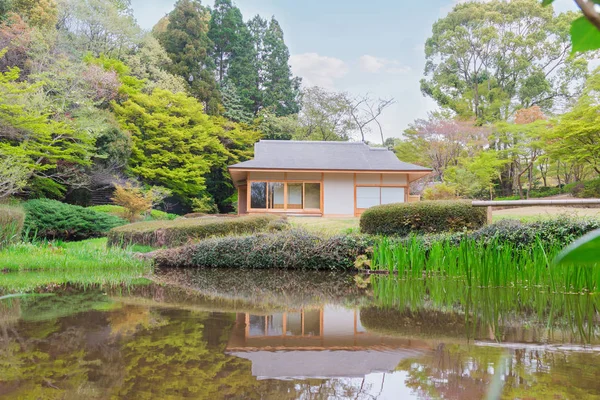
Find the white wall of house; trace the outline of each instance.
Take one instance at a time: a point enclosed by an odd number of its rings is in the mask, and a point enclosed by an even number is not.
[[[355,173],[336,173],[290,172],[286,173],[278,172],[249,172],[248,181],[285,181],[319,181],[323,180],[323,215],[328,216],[354,216],[357,208],[359,212],[374,205],[400,202],[405,202],[409,177],[405,174],[380,173],[357,173],[355,179]],[[302,204],[302,193],[301,188],[290,188],[288,194],[288,204]],[[283,204],[284,200],[284,193],[283,188],[277,188],[274,193],[274,203]],[[357,202],[355,206],[355,197]]]
[[[343,215],[354,216],[354,173],[324,173],[324,215]]]

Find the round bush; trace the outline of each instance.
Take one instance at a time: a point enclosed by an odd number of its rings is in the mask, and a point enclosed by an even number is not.
[[[103,236],[112,228],[126,224],[126,221],[118,217],[86,208],[67,204],[58,201],[46,199],[26,201],[23,206],[26,212],[25,225],[25,230],[30,237],[49,239],[74,240],[81,240]]]
[[[419,234],[449,232],[479,229],[487,223],[487,210],[483,208],[477,208],[472,206],[470,201],[424,201],[416,203],[403,203],[383,205],[370,208],[363,213],[360,220],[360,228],[362,233],[383,235],[395,235],[404,236],[414,232]]]

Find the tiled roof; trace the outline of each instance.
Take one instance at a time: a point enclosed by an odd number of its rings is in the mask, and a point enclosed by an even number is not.
[[[370,170],[383,171],[430,171],[430,169],[416,165],[400,161],[393,152],[385,148],[373,148],[361,142],[332,142],[263,140],[255,144],[255,159],[233,165],[229,168],[252,169],[329,170],[351,170],[366,171]]]

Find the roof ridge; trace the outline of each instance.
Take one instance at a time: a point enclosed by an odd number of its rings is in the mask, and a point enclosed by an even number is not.
[[[315,144],[330,144],[351,145],[364,145],[368,147],[367,143],[361,142],[357,142],[335,141],[312,141],[290,140],[266,140],[262,139],[257,143],[285,143],[287,144],[291,143],[300,144],[308,144],[306,143]]]

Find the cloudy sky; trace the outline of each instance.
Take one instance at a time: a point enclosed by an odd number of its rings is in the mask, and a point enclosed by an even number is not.
[[[246,20],[257,14],[269,19],[273,15],[278,19],[284,30],[286,42],[290,49],[293,72],[302,77],[305,85],[317,85],[338,91],[346,91],[353,95],[369,93],[374,97],[395,98],[397,104],[387,109],[382,120],[386,137],[398,137],[414,119],[426,117],[428,111],[435,109],[435,102],[422,96],[419,87],[424,65],[424,44],[431,31],[431,25],[438,19],[446,15],[459,0],[429,0],[425,1],[399,0],[236,0],[236,4],[241,10]],[[132,0],[134,11],[139,24],[149,30],[158,20],[172,9],[175,0]],[[556,10],[576,9],[571,0],[557,0]],[[368,139],[378,141],[378,132],[373,132]],[[204,0],[203,4],[213,6],[213,0]]]

